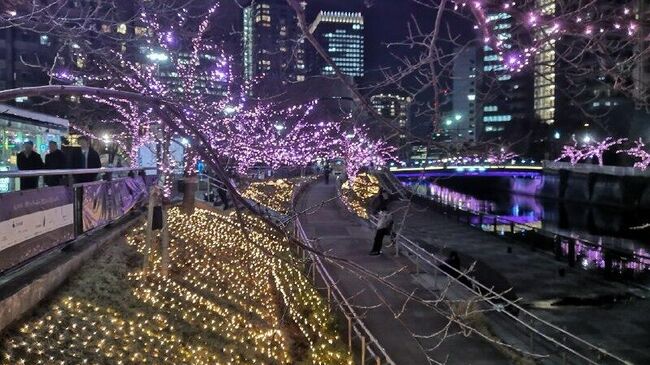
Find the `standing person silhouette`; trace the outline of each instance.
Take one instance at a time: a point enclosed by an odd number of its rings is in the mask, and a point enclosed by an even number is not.
[[[44,165],[40,155],[32,149],[34,145],[32,141],[25,141],[23,144],[23,151],[17,154],[17,166],[19,170],[37,170],[42,169]],[[38,189],[38,184],[39,176],[34,176],[32,177],[20,177],[20,190]]]

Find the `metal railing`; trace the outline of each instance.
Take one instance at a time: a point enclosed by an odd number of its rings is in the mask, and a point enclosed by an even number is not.
[[[371,364],[379,365],[384,364],[395,365],[395,363],[390,357],[386,351],[365,324],[360,316],[341,291],[332,277],[320,256],[311,251],[297,247],[297,254],[305,262],[313,283],[316,287],[317,283],[316,273],[324,285],[327,292],[327,299],[329,304],[334,303],[347,322],[347,344],[350,352],[355,353],[352,341],[356,341],[359,346],[360,365]],[[313,244],[304,231],[298,216],[293,221],[292,232],[295,238],[308,247],[314,250],[319,250]],[[294,190],[292,198],[292,205],[295,211],[296,198],[307,184],[303,184]]]
[[[0,201],[3,205],[2,223],[7,227],[7,232],[3,231],[2,240],[0,244],[0,274],[4,275],[26,265],[45,254],[64,247],[78,238],[116,221],[123,217],[134,208],[142,205],[148,192],[146,187],[155,182],[156,175],[144,175],[146,170],[156,170],[152,167],[136,168],[64,169],[56,170],[0,171],[0,179],[6,179],[56,175],[69,177],[66,184],[14,191],[0,194]],[[103,173],[102,180],[74,184],[74,175],[86,175]],[[7,222],[14,223],[7,226]]]
[[[155,171],[156,167],[101,167],[103,168],[85,169],[58,169],[18,170],[0,171],[0,179],[6,179],[10,181],[8,192],[14,191],[11,187],[17,186],[13,180],[25,177],[39,177],[39,183],[39,187],[47,187],[40,177],[53,176],[61,176],[66,177],[66,181],[61,181],[59,185],[70,185],[74,184],[74,176],[79,175],[97,174],[101,180],[111,180],[118,177],[124,177],[133,172]]]
[[[573,363],[602,364],[604,360],[608,361],[613,364],[631,364],[631,363],[610,352],[583,339],[549,322],[530,312],[517,303],[504,297],[502,293],[498,293],[483,284],[471,276],[471,273],[464,272],[452,266],[442,259],[432,254],[413,241],[401,234],[397,234],[395,240],[395,255],[399,256],[401,252],[416,265],[416,271],[420,272],[425,267],[433,269],[435,275],[441,273],[450,280],[478,297],[498,313],[504,315],[528,334],[529,351],[534,351],[535,338],[542,340],[545,344],[550,356],[558,357],[551,361],[555,364],[559,360],[563,364]],[[370,223],[376,226],[378,220],[371,215]]]
[[[345,318],[347,327],[346,336],[349,351],[358,355],[361,365],[370,364],[379,365],[383,364],[395,365],[395,363],[366,326],[354,308],[348,301],[346,297],[337,286],[335,281],[329,273],[320,256],[307,249],[296,247],[295,253],[305,264],[308,278],[310,278],[314,287],[318,288],[319,280],[327,291],[327,301],[330,306],[334,305]],[[249,200],[258,213],[263,214],[278,223],[284,226],[291,224],[291,233],[293,237],[306,246],[316,250],[311,241],[307,236],[298,217],[290,212],[289,217],[257,202]],[[199,192],[216,190],[220,183],[218,179],[204,174],[199,174]],[[297,198],[310,182],[305,182],[295,187],[291,199],[291,208],[295,211]],[[357,352],[354,344],[359,346]],[[205,188],[201,187],[202,182]]]
[[[644,170],[638,168],[622,166],[615,166],[591,164],[584,163],[572,164],[568,162],[552,161],[543,161],[543,166],[545,170],[568,170],[573,172],[586,173],[595,173],[619,176],[631,176],[650,177],[650,169]]]

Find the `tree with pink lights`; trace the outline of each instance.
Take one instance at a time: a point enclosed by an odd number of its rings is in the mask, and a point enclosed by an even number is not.
[[[603,154],[607,151],[612,147],[621,144],[627,140],[626,138],[615,139],[611,137],[607,137],[601,141],[593,141],[586,143],[584,148],[583,155],[583,159],[589,159],[594,157],[597,159],[599,166],[603,166]]]
[[[624,138],[615,139],[612,137],[607,137],[601,141],[598,141],[591,139],[580,146],[579,145],[575,138],[572,138],[574,144],[563,146],[561,156],[554,161],[559,161],[565,158],[568,158],[571,164],[574,165],[581,161],[588,160],[595,157],[597,160],[599,165],[603,166],[603,156],[605,152],[609,150],[614,146],[624,143],[628,139]]]
[[[561,155],[554,161],[559,161],[563,159],[568,158],[571,165],[575,165],[579,162],[584,159],[584,153],[583,149],[578,146],[578,143],[574,136],[573,138],[572,136],[573,144],[569,145],[563,145]]]
[[[646,170],[650,164],[650,153],[647,149],[641,137],[636,141],[634,141],[635,146],[624,150],[617,151],[617,153],[624,153],[638,160],[634,162],[634,167],[642,170]]]
[[[387,145],[384,141],[371,139],[363,128],[355,127],[341,142],[341,151],[340,155],[346,160],[346,172],[349,178],[354,180],[361,168],[367,166],[379,167],[385,165],[389,160],[393,159],[392,154],[396,148]]]
[[[488,156],[486,160],[489,164],[502,165],[509,161],[514,159],[519,156],[516,153],[509,151],[503,147],[501,147],[496,153],[493,149],[488,152]]]

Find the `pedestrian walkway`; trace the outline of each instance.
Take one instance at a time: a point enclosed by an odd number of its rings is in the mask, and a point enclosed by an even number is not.
[[[448,218],[437,212],[429,204],[411,203],[402,233],[431,252],[444,252],[457,251],[461,256],[461,265],[465,267],[476,261],[475,277],[484,284],[500,291],[512,288],[508,295],[512,299],[518,299],[520,304],[542,318],[570,332],[635,364],[650,364],[650,303],[647,292],[617,282],[605,280],[601,275],[576,268],[568,268],[567,263],[555,260],[550,253],[533,250],[528,246],[515,242],[511,242]],[[562,298],[568,305],[554,306],[550,304]],[[587,299],[586,304],[576,304],[575,298]],[[390,207],[404,206],[405,202],[395,202]],[[564,277],[559,274],[560,268],[565,270]],[[395,220],[401,223],[401,216]]]
[[[328,269],[342,292],[350,298],[351,304],[359,308],[359,313],[365,313],[363,321],[397,365],[426,365],[438,363],[471,365],[490,364],[507,364],[512,361],[494,345],[475,335],[467,337],[458,333],[457,326],[451,326],[448,336],[440,343],[441,336],[426,337],[444,329],[449,323],[443,315],[419,302],[410,301],[381,282],[364,279],[337,265],[329,264]],[[436,292],[419,285],[424,281],[407,259],[385,253],[380,256],[369,256],[374,231],[346,209],[338,199],[330,200],[336,193],[335,185],[319,182],[307,187],[299,199],[297,209],[301,211],[309,207],[318,206],[324,201],[328,201],[313,212],[299,216],[308,238],[317,239],[317,244],[330,255],[346,258],[380,276],[409,293],[414,293],[428,300],[436,300]]]

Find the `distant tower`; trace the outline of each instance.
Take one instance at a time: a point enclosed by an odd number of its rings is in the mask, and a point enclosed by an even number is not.
[[[536,52],[534,62],[535,73],[534,80],[534,109],[536,118],[543,123],[550,125],[555,123],[556,101],[556,49],[555,40],[551,39],[541,44],[540,49]],[[554,16],[556,8],[555,0],[536,0],[535,3],[537,9],[545,16]],[[542,29],[535,35],[541,37],[546,38],[546,30]]]
[[[452,107],[453,111],[447,115],[443,119],[442,127],[450,141],[462,142],[475,141],[477,133],[476,127],[480,116],[480,103],[477,99],[477,80],[478,68],[480,63],[479,54],[479,50],[475,47],[468,47],[463,49],[459,49],[453,65]]]
[[[382,93],[371,96],[370,101],[373,108],[382,116],[393,123],[403,131],[400,134],[388,141],[398,147],[405,147],[406,137],[405,132],[409,126],[409,106],[411,102],[411,98],[406,96],[399,95],[395,93]],[[384,136],[389,135],[395,135],[395,131],[382,124],[378,124],[377,134]],[[399,154],[407,152],[402,149]]]
[[[527,130],[533,118],[533,81],[531,72],[522,72],[516,73],[510,72],[504,63],[502,56],[488,45],[484,45],[482,58],[483,78],[481,83],[482,127],[480,138],[486,140],[496,140],[511,141],[520,137],[521,130]],[[502,42],[501,46],[505,49],[512,47],[514,39],[517,35],[512,30],[516,24],[511,15],[501,10],[489,12],[487,18],[491,32]],[[515,130],[518,133],[510,133]]]
[[[364,38],[363,34],[364,24],[364,20],[361,13],[348,12],[337,12],[321,11],[312,24],[309,31],[314,34],[335,64],[341,69],[344,74],[355,77],[360,77],[364,75]],[[319,58],[315,58],[317,67],[316,73],[324,75],[334,75],[332,67],[323,63]]]
[[[243,45],[244,75],[247,80],[255,79],[259,81],[266,81],[280,87],[287,82],[300,81],[304,80],[305,67],[304,60],[304,45],[294,11],[284,0],[253,0],[250,6],[243,9]]]

